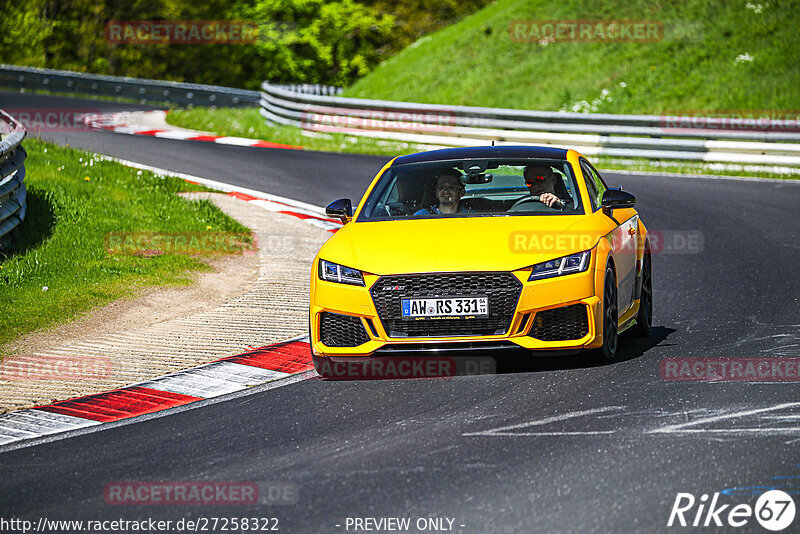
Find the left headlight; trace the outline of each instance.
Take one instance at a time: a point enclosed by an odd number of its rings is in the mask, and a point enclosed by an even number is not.
[[[320,279],[328,281],[353,285],[365,286],[362,273],[358,270],[340,265],[324,260],[320,260],[318,273]]]
[[[586,251],[574,254],[551,260],[534,265],[528,281],[538,280],[586,271],[589,268],[591,251]]]

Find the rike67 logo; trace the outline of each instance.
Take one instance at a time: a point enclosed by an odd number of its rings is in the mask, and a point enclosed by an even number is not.
[[[714,493],[710,501],[708,494],[703,494],[698,501],[692,493],[678,493],[672,507],[667,526],[720,527],[726,526],[736,528],[745,526],[754,518],[764,528],[771,531],[782,531],[793,523],[796,512],[795,504],[791,496],[785,492],[778,490],[770,490],[759,496],[754,506],[744,503],[733,505],[719,503],[720,493]]]

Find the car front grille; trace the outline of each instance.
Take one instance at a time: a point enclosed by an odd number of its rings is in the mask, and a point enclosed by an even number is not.
[[[320,324],[320,337],[323,344],[330,347],[354,347],[369,341],[369,337],[360,318],[356,317],[328,312],[322,312]]]
[[[537,312],[534,317],[529,336],[544,341],[558,341],[580,339],[588,333],[588,312],[586,306],[582,304],[576,304],[568,306]]]
[[[445,273],[383,276],[369,289],[380,319],[389,337],[448,337],[504,334],[508,330],[522,289],[522,283],[510,272],[484,272],[480,273]],[[489,296],[489,318],[402,320],[401,299],[406,298],[429,297],[446,297],[450,296]]]

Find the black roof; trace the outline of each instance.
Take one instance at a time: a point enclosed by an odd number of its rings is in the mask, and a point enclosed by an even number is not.
[[[475,147],[453,148],[429,151],[398,157],[392,165],[426,162],[471,159],[495,158],[510,159],[524,159],[528,158],[545,159],[566,159],[567,150],[547,147],[525,146],[479,146]]]

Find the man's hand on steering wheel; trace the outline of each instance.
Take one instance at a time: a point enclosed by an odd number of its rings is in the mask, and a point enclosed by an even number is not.
[[[565,203],[558,198],[555,194],[551,193],[544,193],[539,196],[539,200],[546,205],[551,208],[557,209],[561,209],[565,207]]]
[[[540,203],[552,209],[559,210],[563,209],[566,205],[564,202],[554,195],[550,193],[545,193],[539,196],[527,195],[517,200],[507,211],[522,211],[526,209],[520,206],[530,203]]]

